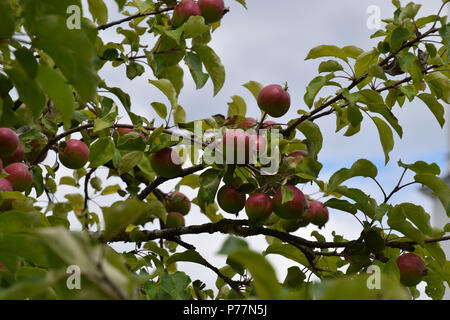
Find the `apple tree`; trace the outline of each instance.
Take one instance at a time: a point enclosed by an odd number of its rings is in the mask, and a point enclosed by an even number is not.
[[[343,168],[324,181],[320,154],[324,138],[315,120],[324,117],[336,118],[336,131],[345,131],[345,137],[359,134],[362,125],[375,125],[387,164],[394,146],[394,135],[401,137],[403,132],[395,112],[419,99],[440,125],[444,125],[444,103],[450,103],[449,61],[450,27],[442,13],[447,1],[430,16],[420,17],[420,5],[393,0],[393,14],[372,37],[379,39],[377,47],[366,49],[350,44],[344,47],[324,44],[311,49],[305,60],[317,59],[318,72],[307,86],[303,101],[292,101],[286,84],[262,84],[251,78],[244,86],[252,93],[262,115],[248,115],[243,97],[233,96],[227,112],[192,121],[185,120],[190,107],[177,103],[184,81],[193,81],[199,91],[211,80],[216,95],[225,83],[225,69],[210,42],[217,28],[226,28],[226,17],[233,14],[222,0],[115,0],[114,7],[122,19],[110,20],[105,0],[0,0],[0,203],[0,299],[331,299],[335,298],[408,299],[419,297],[418,283],[426,283],[425,295],[440,300],[450,279],[450,265],[439,243],[448,240],[449,224],[432,228],[429,215],[419,203],[391,204],[392,195],[418,185],[430,190],[450,216],[450,190],[435,162],[399,163],[399,181],[393,190],[386,190],[377,180],[378,169],[369,159],[357,159],[351,167]],[[98,74],[105,66],[116,69],[116,76],[131,79],[141,76],[165,95],[169,104],[155,100],[150,103],[158,117],[151,120],[138,114],[129,94]],[[217,266],[206,260],[183,236],[206,234],[213,240],[216,233],[228,235],[219,253],[227,262]],[[360,220],[360,237],[353,239],[334,233],[328,241],[321,233],[330,217],[339,210]],[[216,288],[206,287],[201,275],[189,276],[176,266],[179,261],[198,264],[217,274]],[[347,182],[354,177],[363,177],[378,185],[385,198],[379,201]],[[266,255],[282,256],[292,262],[285,279],[278,279]],[[191,226],[184,220],[195,209],[211,222]],[[268,245],[251,250],[245,238],[264,235]],[[294,108],[299,116],[282,125],[276,120]],[[318,227],[308,239],[298,235],[302,228],[312,224]],[[134,250],[119,252],[115,243],[133,243]],[[112,198],[111,205],[94,203],[97,196]],[[103,30],[116,30],[114,41],[107,42]],[[371,279],[378,271],[380,286],[370,289]],[[190,188],[196,196],[189,199],[179,188]],[[141,39],[150,35],[155,41],[151,47]],[[314,194],[302,191],[304,185],[315,187]],[[82,227],[76,231],[70,221],[76,218]],[[335,95],[324,95],[324,87],[333,88]],[[414,173],[412,182],[404,180],[406,172]],[[177,182],[172,190],[163,183],[172,180]],[[246,0],[237,0],[245,11]],[[65,192],[67,184],[77,191]]]

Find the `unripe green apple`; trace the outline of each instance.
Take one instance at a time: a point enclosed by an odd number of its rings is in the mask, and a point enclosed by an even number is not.
[[[241,193],[231,186],[223,185],[219,190],[217,194],[217,200],[219,205],[224,211],[228,213],[232,213],[236,214],[244,208],[246,199],[246,195],[243,193]]]
[[[185,221],[183,215],[177,212],[169,212],[167,215],[165,226],[165,228],[170,228],[181,227],[185,226]]]
[[[406,286],[414,286],[421,282],[423,277],[426,272],[426,266],[424,262],[420,257],[413,253],[405,253],[400,256],[396,259],[396,263],[399,269],[400,273],[400,282]]]
[[[8,156],[15,152],[17,148],[19,145],[19,139],[16,133],[12,130],[8,128],[0,128],[0,157],[3,157]]]
[[[28,168],[25,164],[21,163],[13,163],[5,167],[5,172],[9,174],[6,178],[10,183],[14,191],[25,191],[32,183],[33,177]]]
[[[199,0],[198,3],[199,8],[200,6],[201,14],[204,18],[206,23],[213,23],[219,21],[223,16],[225,12],[225,8],[224,1],[222,0]]]
[[[249,196],[245,204],[245,210],[249,220],[257,221],[262,222],[269,218],[272,212],[272,200],[267,194],[263,193],[257,193]]]
[[[83,167],[87,162],[89,158],[89,150],[85,143],[79,140],[73,139],[69,139],[69,140],[62,142],[59,147],[59,158],[62,164],[66,167],[70,169],[79,169]]]
[[[273,117],[280,117],[287,113],[290,107],[290,96],[288,92],[284,90],[281,86],[276,84],[272,84],[265,87],[261,90],[258,96],[258,105],[260,109],[264,111],[268,114]]]
[[[222,139],[222,148],[225,162],[229,164],[233,164],[237,163],[242,164],[247,162],[249,158],[250,142],[250,136],[244,130],[240,129],[232,129],[225,132]]]
[[[180,192],[176,192],[178,193],[170,193],[166,199],[165,200],[165,206],[167,211],[170,212],[172,211],[177,212],[183,215],[185,215],[189,213],[191,207],[191,203],[187,196]]]
[[[290,220],[295,220],[300,218],[304,213],[306,206],[306,198],[301,190],[295,187],[288,185],[283,186],[289,189],[293,192],[293,199],[287,202],[282,203],[282,191],[281,187],[278,189],[273,198],[273,210],[280,218]]]
[[[2,159],[5,166],[12,163],[17,162],[21,162],[23,161],[25,156],[23,147],[19,144],[15,152],[8,156],[4,156]]]
[[[201,15],[201,11],[199,6],[195,1],[191,0],[183,0],[176,6],[173,15],[172,21],[174,26],[177,27],[181,25],[189,19],[189,17],[194,16],[199,16]]]
[[[150,159],[151,165],[154,171],[160,176],[166,178],[172,178],[177,176],[181,173],[182,169],[182,163],[181,159],[179,155],[176,151],[171,148],[164,148],[151,155]]]
[[[323,227],[329,219],[329,215],[328,210],[321,202],[313,200],[308,202],[309,208],[305,211],[305,215],[308,220],[312,223],[320,227]]]

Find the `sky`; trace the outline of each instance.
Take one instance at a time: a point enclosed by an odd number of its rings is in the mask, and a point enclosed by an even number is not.
[[[290,112],[276,121],[285,122],[297,116],[296,110],[306,108],[303,101],[306,86],[317,74],[318,61],[304,59],[311,48],[324,44],[342,46],[355,45],[367,51],[377,44],[377,39],[370,39],[370,35],[376,31],[368,28],[366,23],[369,17],[367,10],[370,5],[379,6],[382,18],[392,17],[393,7],[390,0],[339,0],[306,1],[290,0],[247,0],[248,11],[235,1],[224,0],[230,11],[222,20],[222,25],[214,33],[210,45],[219,56],[226,69],[226,82],[219,94],[213,98],[213,88],[210,81],[203,89],[197,91],[189,73],[185,67],[184,88],[179,97],[179,102],[187,111],[187,120],[205,118],[218,113],[225,114],[232,95],[241,95],[247,101],[247,116],[260,118],[260,111],[253,96],[241,85],[251,80],[257,81],[265,85],[288,82],[292,105]],[[374,124],[366,119],[360,133],[352,137],[344,137],[342,132],[335,133],[335,116],[320,119],[316,122],[321,128],[324,139],[323,148],[318,160],[324,165],[320,179],[325,180],[341,167],[350,167],[358,158],[367,158],[377,165],[379,173],[378,179],[387,191],[394,187],[402,171],[396,164],[399,159],[406,163],[412,163],[418,160],[437,163],[445,173],[447,165],[447,127],[441,128],[435,119],[422,103],[416,102],[410,103],[406,102],[402,109],[396,106],[394,111],[404,129],[403,139],[396,138],[395,148],[390,155],[391,161],[385,166],[383,153]],[[149,68],[143,76],[130,80],[125,77],[124,67],[114,68],[106,65],[100,74],[109,86],[118,86],[131,95],[132,111],[151,119],[157,117],[149,104],[154,101],[169,103],[159,91],[147,82],[154,78]],[[183,236],[183,240],[194,244],[205,258],[215,266],[222,267],[226,258],[217,254],[226,235],[207,235]],[[349,238],[358,237],[361,230],[359,222],[349,214],[331,210],[329,223],[321,233],[330,239],[332,230]],[[433,202],[414,186],[397,193],[392,199],[392,203],[409,202],[420,204],[430,213],[433,208]],[[213,289],[217,276],[209,269],[190,263],[179,263],[179,269],[189,274],[192,280],[200,279]],[[373,181],[356,178],[345,183],[349,186],[360,188],[376,199],[381,200],[382,194]],[[296,264],[279,256],[267,256],[277,272],[278,280],[283,281],[287,268]],[[422,8],[419,14],[423,16],[437,13],[442,0],[421,0]],[[187,224],[207,223],[208,219],[194,205],[186,220]],[[112,28],[99,33],[105,43],[109,41],[120,41],[121,37]],[[252,249],[259,251],[268,247],[263,237],[247,239]],[[120,19],[114,1],[108,1],[110,14],[109,21]],[[316,227],[309,227],[298,230],[295,234],[307,238]],[[171,180],[160,187],[165,191],[170,191],[179,180]],[[57,196],[63,198],[64,193],[78,191],[71,187],[63,186]],[[191,198],[196,197],[196,191],[182,187],[181,191]],[[96,200],[103,205],[121,199],[111,198]],[[145,36],[143,41],[151,47],[154,41],[150,36]],[[114,247],[119,251],[128,250],[129,246],[119,244]],[[406,175],[404,182],[411,182],[412,176]],[[119,179],[111,178],[111,184],[118,183]],[[102,178],[106,175],[106,170],[99,173]],[[77,222],[73,220],[72,227],[77,228]],[[306,188],[304,192],[315,192]],[[224,212],[225,217],[232,217]],[[50,154],[48,161],[52,161]]]

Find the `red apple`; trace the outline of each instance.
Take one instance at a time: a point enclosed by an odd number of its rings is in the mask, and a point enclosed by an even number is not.
[[[259,154],[263,154],[267,146],[267,144],[266,140],[263,136],[259,135],[252,135],[249,137],[250,145],[250,150],[255,151]]]
[[[329,213],[327,208],[323,206],[321,202],[312,200],[314,201],[309,201],[309,208],[305,211],[305,215],[308,220],[312,223],[320,227],[322,227],[325,225],[329,218]]]
[[[182,169],[182,162],[180,157],[178,153],[171,148],[164,148],[151,155],[150,159],[151,165],[154,171],[160,176],[166,178],[172,178],[177,176],[181,173]]]
[[[204,18],[206,23],[213,23],[219,21],[223,16],[225,12],[225,8],[224,1],[222,0],[199,0],[198,3],[199,8],[200,6],[201,14]]]
[[[263,88],[260,92],[257,99],[259,108],[264,111],[268,114],[273,117],[280,117],[287,113],[290,107],[290,96],[288,92],[283,89],[280,85],[275,84],[269,85]]]
[[[15,152],[8,156],[3,157],[3,163],[5,166],[12,163],[17,162],[21,162],[23,161],[25,156],[23,147],[19,144]]]
[[[274,127],[276,124],[277,126],[277,123],[273,121],[268,120],[268,121],[263,122],[262,129],[270,129]]]
[[[222,209],[228,213],[234,213],[236,214],[244,208],[246,199],[246,195],[237,191],[234,187],[225,185],[220,188],[217,194],[217,200],[219,205]]]
[[[8,128],[0,128],[0,156],[2,157],[10,155],[15,152],[19,144],[19,139],[16,133],[12,130]]]
[[[165,204],[166,209],[168,212],[173,211],[177,212],[183,215],[185,215],[189,213],[191,207],[191,203],[188,197],[182,193],[180,192],[176,192],[178,193],[170,193],[166,199]]]
[[[138,132],[133,129],[129,128],[124,128],[120,127],[115,130],[120,134],[118,135],[122,136],[129,133],[134,132]],[[140,136],[145,140],[145,135],[141,132],[139,132]]]
[[[250,138],[248,134],[244,130],[240,129],[233,129],[225,132],[222,141],[223,153],[227,164],[236,163],[242,164],[248,161],[249,155]]]
[[[272,200],[267,194],[263,193],[257,193],[249,196],[245,204],[245,208],[247,216],[248,216],[249,220],[258,221],[262,222],[269,218],[272,212]]]
[[[10,183],[14,191],[25,191],[32,183],[33,177],[28,168],[25,164],[21,163],[13,163],[5,167],[5,171],[9,174],[6,178]]]
[[[294,162],[296,164],[298,164],[303,158],[308,156],[308,153],[306,151],[302,150],[295,150],[288,154],[288,157],[293,157],[295,159]]]
[[[420,257],[415,254],[411,253],[405,253],[400,256],[396,259],[396,263],[400,271],[400,281],[406,286],[414,286],[421,282],[423,277],[426,272],[426,266],[424,262]]]
[[[189,17],[194,16],[199,16],[201,15],[201,11],[199,6],[195,1],[191,0],[183,0],[176,6],[173,15],[173,20],[172,20],[175,27],[177,27],[181,25],[189,19]]]
[[[273,207],[274,211],[279,217],[283,219],[294,220],[301,218],[304,213],[306,206],[306,198],[301,190],[293,186],[286,185],[283,187],[291,189],[293,193],[293,200],[283,203],[282,202],[282,192],[281,187],[278,189],[273,198]]]
[[[167,215],[165,226],[165,228],[172,228],[185,226],[185,221],[183,215],[177,212],[169,212]]]
[[[0,178],[0,192],[3,191],[12,192],[13,190],[13,188],[10,182],[5,178]],[[0,206],[0,211],[5,211],[10,209],[13,199],[3,199],[3,201]]]
[[[83,167],[87,162],[89,158],[89,150],[85,143],[81,141],[74,139],[70,139],[66,141],[61,143],[59,147],[59,158],[62,164],[66,167],[70,169],[79,169]]]

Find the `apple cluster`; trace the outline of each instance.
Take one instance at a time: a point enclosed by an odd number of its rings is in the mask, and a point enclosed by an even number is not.
[[[9,128],[0,128],[0,170],[8,175],[4,178],[0,178],[0,191],[9,191],[7,192],[16,191],[22,192],[30,187],[33,181],[33,177],[26,164],[23,163],[25,156],[24,150],[20,143],[17,133]],[[6,208],[10,206],[11,201],[4,201],[2,205],[2,210],[8,209]]]
[[[168,211],[165,226],[167,228],[172,228],[185,226],[185,221],[184,217],[188,214],[191,208],[191,202],[187,196],[180,192],[173,192],[168,194],[164,201],[164,203],[167,213]]]
[[[173,12],[172,22],[175,27],[179,26],[186,22],[191,16],[202,16],[207,24],[214,23],[220,21],[223,16],[225,12],[225,6],[223,0],[198,0],[198,2],[191,0],[183,0],[175,6],[174,13]]]

